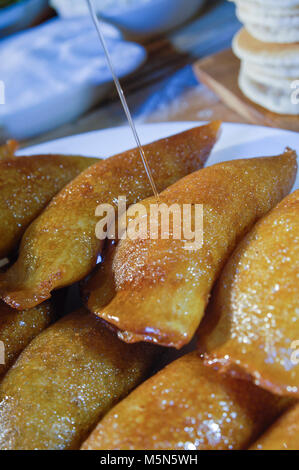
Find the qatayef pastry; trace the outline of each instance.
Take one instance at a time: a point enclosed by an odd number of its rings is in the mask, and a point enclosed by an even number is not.
[[[50,297],[52,290],[70,285],[84,278],[95,266],[105,241],[96,237],[96,226],[99,220],[95,212],[99,204],[110,204],[117,210],[118,195],[126,196],[128,206],[152,194],[152,190],[137,148],[99,162],[83,172],[68,185],[54,198],[44,211],[28,228],[23,237],[18,260],[4,275],[0,275],[0,291],[5,302],[17,309],[31,308]],[[144,148],[157,188],[159,192],[179,179],[203,166],[207,159],[218,137],[220,122],[215,122],[205,126],[199,127],[145,146]]]
[[[203,246],[193,250],[186,250],[186,239],[160,238],[152,239],[149,232],[147,239],[140,238],[133,240],[128,237],[120,241],[116,248],[112,246],[102,266],[85,288],[88,309],[116,328],[120,338],[129,343],[146,341],[179,348],[190,342],[203,317],[213,285],[226,261],[242,236],[249,231],[257,220],[264,215],[289,193],[294,183],[297,170],[296,153],[288,149],[284,154],[275,157],[235,160],[218,164],[198,171],[184,178],[161,193],[159,203],[166,203],[168,207],[175,204],[203,205]],[[148,214],[155,200],[151,198],[143,203]],[[132,206],[130,213],[135,212]]]
[[[203,330],[199,335],[199,346],[205,353],[205,364],[226,373],[252,380],[258,385],[276,394],[299,397],[299,370],[296,352],[299,348],[299,190],[286,198],[256,225],[250,233],[241,243],[223,271],[205,319],[206,326],[202,326]]]
[[[149,345],[127,345],[119,340],[93,315],[82,309],[63,318],[35,338],[23,352],[12,368],[8,371],[0,385],[0,450],[58,450],[77,449],[107,411],[144,379],[160,349]]]
[[[249,450],[299,450],[299,405],[297,404],[285,413],[268,429],[265,432]]]
[[[172,363],[141,385],[107,414],[82,446],[82,450],[233,450],[246,449],[289,404],[289,400],[275,396],[246,382],[229,377],[227,378],[204,366],[196,352],[184,356]]]
[[[49,326],[51,322],[55,320],[55,315],[54,310],[49,302],[46,302],[30,310],[20,311],[15,310],[3,302],[0,302],[0,341],[2,342],[4,349],[4,364],[0,363],[0,380],[4,374],[34,337]]]
[[[23,234],[28,226],[41,212],[51,200],[63,187],[84,170],[98,161],[98,159],[63,155],[52,155],[26,156],[13,158],[10,149],[12,144],[6,145],[6,157],[0,160],[0,259],[10,254],[10,252],[16,248]]]
[[[252,101],[275,113],[294,115],[299,115],[299,43],[289,44],[267,43],[262,42],[252,36],[243,28],[235,37],[233,41],[233,50],[235,54],[241,61],[241,69],[239,79],[239,86],[243,93]]]

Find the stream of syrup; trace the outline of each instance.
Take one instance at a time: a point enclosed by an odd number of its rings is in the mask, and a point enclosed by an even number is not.
[[[157,199],[159,199],[158,193],[153,177],[152,172],[149,165],[143,148],[133,119],[130,110],[123,90],[114,68],[107,45],[102,31],[101,24],[95,9],[94,5],[93,0],[87,0],[88,7],[100,39],[107,61],[110,70],[118,93],[127,118],[130,126],[133,133],[134,138],[139,149],[140,154],[146,173],[151,185],[154,194]]]

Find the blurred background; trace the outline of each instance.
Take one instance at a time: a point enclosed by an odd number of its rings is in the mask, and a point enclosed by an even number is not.
[[[125,124],[125,119],[108,71],[103,53],[87,8],[86,0],[0,0],[0,88],[3,102],[0,106],[0,142],[12,137],[21,141],[23,146],[69,135]],[[136,122],[154,122],[188,120],[209,120],[215,118],[241,122],[242,118],[222,104],[216,96],[198,81],[192,67],[195,62],[229,47],[233,37],[240,25],[235,15],[234,5],[224,0],[94,0],[99,16],[103,21],[104,32],[114,65],[122,83]]]

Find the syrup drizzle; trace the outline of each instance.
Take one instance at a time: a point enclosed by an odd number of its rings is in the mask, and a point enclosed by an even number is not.
[[[104,50],[109,67],[118,93],[127,118],[130,126],[132,130],[134,138],[139,149],[140,155],[148,178],[156,198],[159,199],[158,192],[153,178],[151,170],[149,165],[143,148],[134,122],[123,90],[120,83],[113,66],[112,62],[103,33],[102,32],[100,21],[97,14],[92,0],[87,0],[88,7],[92,18],[99,36],[100,41]]]

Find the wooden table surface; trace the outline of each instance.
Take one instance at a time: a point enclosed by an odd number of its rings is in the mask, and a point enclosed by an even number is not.
[[[206,5],[193,20],[179,29],[163,37],[149,41],[145,44],[148,54],[148,59],[145,65],[129,78],[123,81],[123,86],[132,112],[137,123],[175,121],[191,121],[220,119],[227,122],[248,122],[223,104],[211,91],[191,77],[191,65],[197,60],[229,47],[234,33],[240,28],[240,24],[236,18],[233,4],[224,0],[207,0]],[[70,135],[127,124],[118,98],[114,90],[102,103],[75,122],[63,126],[48,133],[22,143],[22,147]],[[144,103],[149,103],[148,108]]]

